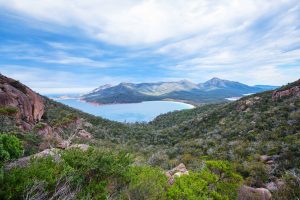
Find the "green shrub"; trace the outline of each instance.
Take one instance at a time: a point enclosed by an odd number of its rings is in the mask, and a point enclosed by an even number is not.
[[[183,175],[180,177],[176,178],[174,183],[168,191],[168,199],[181,199],[185,200],[194,199],[237,199],[237,190],[240,185],[242,181],[242,177],[236,173],[234,168],[229,162],[225,161],[205,161],[204,167],[198,172],[194,173],[192,172],[188,175]]]
[[[26,195],[26,191],[32,187],[35,183],[40,182],[46,182],[43,189],[47,193],[55,190],[55,185],[59,178],[65,176],[71,169],[66,166],[62,163],[56,163],[51,157],[41,158],[36,160],[32,160],[30,166],[23,168],[15,168],[10,171],[5,173],[4,176],[3,183],[1,184],[1,188],[0,199],[23,199],[23,196]]]
[[[157,168],[153,168],[148,166],[145,166],[141,167],[132,167],[129,171],[127,175],[129,180],[129,184],[127,189],[128,190],[124,191],[123,197],[124,196],[128,199],[151,200],[157,200],[166,199],[167,179],[167,178],[163,172],[163,171]]]
[[[72,196],[81,199],[91,198],[94,199],[106,199],[112,191],[124,184],[126,179],[126,174],[132,161],[128,154],[121,152],[122,153],[103,151],[91,148],[87,151],[83,151],[78,149],[67,150],[59,153],[62,155],[60,161],[55,160],[51,157],[32,159],[29,165],[23,168],[15,168],[4,173],[3,181],[0,184],[0,199],[23,199],[25,195],[30,196],[37,195],[38,198],[51,199],[49,198],[60,199],[70,198]],[[115,184],[115,188],[111,188],[107,187],[112,183]]]
[[[176,200],[179,199],[183,200],[196,199],[209,199],[208,187],[208,183],[204,180],[203,179],[199,173],[194,173],[190,172],[189,175],[184,175],[178,178],[176,178],[174,183],[169,189],[167,193],[168,197],[168,199],[172,199]]]
[[[36,124],[33,129],[34,131],[38,131],[46,127],[46,124],[41,122],[40,122]]]
[[[8,134],[0,134],[0,163],[2,163],[8,160],[17,158],[21,156],[23,152],[23,149],[22,144],[18,138],[11,134],[14,134],[12,133]]]
[[[109,184],[120,185],[126,180],[126,174],[129,169],[129,166],[132,162],[131,156],[124,152],[119,153],[90,148],[88,151],[83,151],[79,149],[74,149],[67,151],[63,152],[62,157],[66,164],[76,171],[81,176],[80,183],[83,187],[79,195],[83,198],[91,196],[95,199],[106,199],[110,191],[109,192],[108,186]]]
[[[17,113],[18,112],[17,108],[8,106],[0,106],[0,114],[5,115],[13,115]]]

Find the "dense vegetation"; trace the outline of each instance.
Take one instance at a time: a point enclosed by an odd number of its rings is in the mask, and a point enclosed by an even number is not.
[[[96,148],[85,152],[67,151],[61,154],[63,162],[56,163],[49,158],[43,160],[35,161],[26,169],[16,169],[3,176],[7,184],[3,194],[6,198],[21,197],[27,189],[37,183],[40,188],[40,183],[32,182],[35,176],[32,170],[39,170],[48,165],[51,171],[41,175],[39,181],[45,180],[43,187],[43,192],[50,196],[55,194],[55,189],[60,180],[68,182],[70,177],[80,181],[80,193],[77,186],[71,185],[69,189],[81,197],[97,194],[101,199],[110,194],[122,199],[192,199],[196,196],[203,195],[203,199],[223,199],[219,196],[227,195],[228,199],[235,199],[237,184],[244,178],[244,184],[255,187],[265,187],[268,183],[280,180],[284,182],[284,186],[272,194],[274,199],[297,199],[300,195],[300,97],[291,95],[276,99],[272,99],[272,90],[243,98],[235,102],[229,103],[206,105],[190,110],[169,113],[158,117],[150,123],[124,124],[107,120],[84,113],[55,102],[46,98],[46,111],[41,123],[47,123],[54,127],[64,127],[67,135],[71,133],[70,127],[63,125],[80,118],[91,124],[86,129],[95,136],[93,140],[83,141]],[[167,183],[163,171],[174,167],[183,161],[191,172],[189,176],[183,176],[170,187]],[[35,129],[30,133],[25,134],[17,131],[16,137],[23,141],[26,156],[38,151],[40,138],[35,134]],[[6,113],[2,115],[6,121],[1,122],[1,131],[7,133],[15,129],[13,125],[13,116]],[[18,192],[11,191],[18,172],[24,178]],[[221,170],[226,170],[225,174],[229,173],[230,177],[223,180],[222,185],[218,184],[216,173]],[[300,81],[281,88],[283,90],[296,86],[300,86]],[[116,153],[120,151],[124,151],[132,155],[132,161],[126,154]],[[108,168],[115,169],[112,173],[109,169],[102,169],[103,161]],[[262,160],[262,156],[268,157],[269,164]],[[93,164],[93,160],[99,160],[100,164]],[[112,150],[109,153],[97,148]],[[36,130],[40,128],[43,124],[37,124]],[[69,172],[80,176],[72,177]],[[208,161],[210,160],[226,160],[224,161]],[[90,161],[87,156],[94,159]],[[108,189],[113,187],[113,192]],[[100,184],[94,185],[95,181]]]
[[[229,199],[236,198],[238,188],[241,182],[241,177],[237,174],[232,166],[229,162],[217,161],[204,161],[202,164],[202,169],[187,176],[177,177],[174,185],[169,185],[166,177],[161,169],[147,166],[136,166],[132,165],[132,159],[130,155],[124,152],[120,152],[104,150],[97,148],[90,148],[85,151],[75,148],[70,150],[60,151],[53,157],[32,158],[29,165],[22,168],[17,167],[3,173],[1,177],[0,188],[0,199],[7,199],[97,199],[198,199],[199,195],[204,199]],[[19,141],[13,136],[5,135],[4,136],[14,140],[8,148],[7,144],[1,151],[9,152],[10,157],[5,156],[5,161],[20,156],[20,150]],[[2,158],[1,163],[5,162]]]

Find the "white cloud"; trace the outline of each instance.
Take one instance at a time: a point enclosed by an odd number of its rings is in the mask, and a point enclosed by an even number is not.
[[[37,45],[26,43],[16,43],[4,43],[0,44],[0,53],[11,59],[18,60],[26,60],[38,62],[43,63],[55,64],[60,65],[73,65],[89,67],[101,68],[112,67],[109,62],[103,62],[90,58],[94,56],[103,56],[104,52],[94,47],[86,45],[78,44],[77,45],[73,44],[69,44],[54,42],[46,42],[50,48],[40,47]],[[82,52],[81,55],[75,55],[73,50],[79,50]]]
[[[86,33],[89,37],[108,43],[127,47],[129,52],[125,57],[121,54],[115,61],[121,63],[123,59],[133,59],[140,55],[157,55],[166,57],[173,61],[174,65],[157,60],[157,65],[170,71],[170,76],[194,79],[198,82],[206,80],[213,76],[237,80],[251,84],[258,83],[272,84],[279,85],[294,80],[300,75],[299,70],[300,66],[291,68],[281,66],[299,62],[300,54],[300,0],[276,0],[272,1],[264,0],[213,0],[118,0],[76,0],[72,1],[64,0],[45,0],[41,1],[31,0],[0,0],[0,6],[18,14],[44,23],[45,28],[50,24],[70,28],[74,27]],[[75,47],[53,41],[47,44],[59,50],[54,54],[48,55],[34,48],[30,50],[29,54],[18,58],[37,60],[44,63],[61,64],[76,64],[101,67],[113,66],[111,61],[103,63],[89,57],[70,55],[64,52]],[[17,46],[14,51],[20,52]]]
[[[41,68],[25,66],[15,65],[0,65],[0,72],[4,75],[20,81],[24,84],[33,89],[33,90],[42,94],[60,94],[79,93],[83,93],[88,92],[94,89],[99,86],[107,83],[116,84],[120,82],[130,82],[134,80],[129,77],[125,77],[111,76],[105,75],[99,76],[99,74],[92,74],[82,73],[63,71],[59,71],[55,69],[47,68]]]
[[[30,0],[0,0],[1,6],[27,15],[42,21],[59,24],[68,27],[74,26],[85,31],[92,36],[108,42],[123,45],[131,45],[150,44],[167,40],[173,39],[177,40],[183,37],[190,36],[203,32],[207,33],[221,35],[225,33],[236,31],[243,28],[248,23],[269,11],[275,10],[283,7],[287,5],[296,4],[297,1],[290,1],[276,0],[271,3],[268,1],[256,1],[252,0],[246,1],[205,0],[201,1],[197,0],[174,0],[170,1],[164,0],[145,0],[141,1],[133,0],[122,1],[112,0],[88,0],[84,1],[78,0],[71,1],[65,0],[46,0],[42,1]]]

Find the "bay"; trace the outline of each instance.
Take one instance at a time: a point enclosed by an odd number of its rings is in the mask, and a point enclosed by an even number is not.
[[[73,98],[68,99],[57,99],[55,100],[71,107],[81,110],[81,111],[108,119],[120,122],[148,122],[152,120],[159,115],[169,112],[177,110],[190,109],[195,106],[188,104],[179,102],[165,101],[149,101],[138,103],[121,104],[117,104],[99,105],[86,102]]]

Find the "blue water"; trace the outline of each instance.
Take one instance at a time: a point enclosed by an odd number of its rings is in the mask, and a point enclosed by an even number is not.
[[[183,103],[167,101],[150,101],[138,103],[122,104],[98,105],[93,104],[81,101],[77,99],[56,99],[56,101],[60,102],[69,106],[80,110],[88,113],[108,119],[121,122],[148,122],[152,120],[157,116],[164,113],[177,110],[190,109],[194,107],[193,105]]]

